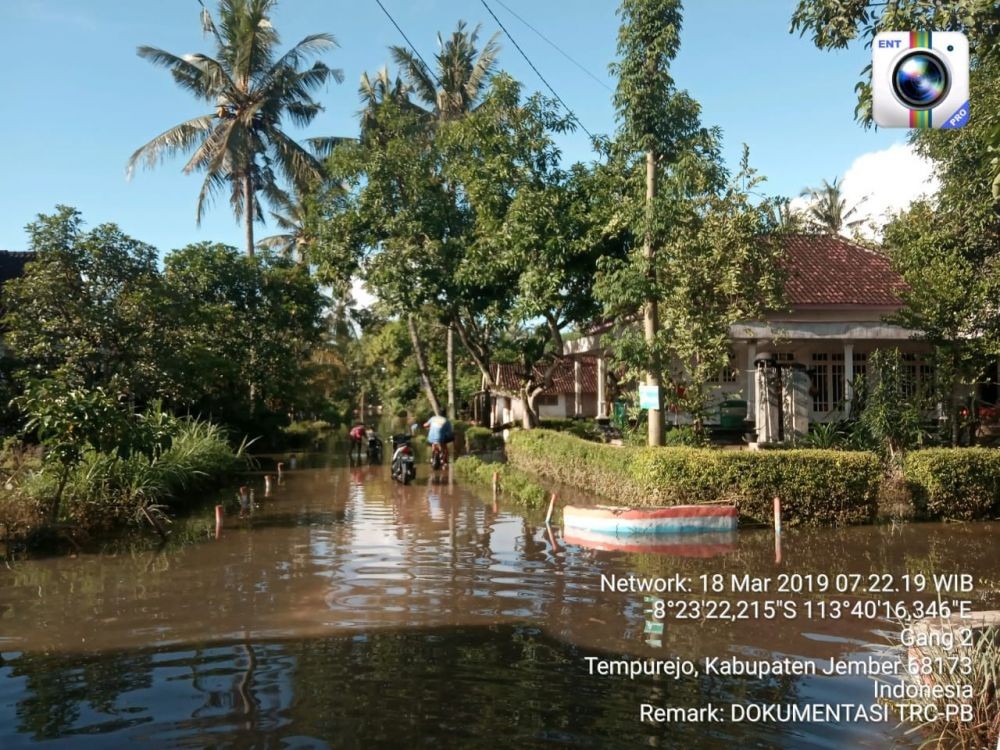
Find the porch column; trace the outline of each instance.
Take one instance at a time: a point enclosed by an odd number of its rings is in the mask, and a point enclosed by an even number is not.
[[[602,418],[607,416],[606,407],[606,359],[601,355],[597,360],[597,417]]]
[[[574,407],[573,416],[577,417],[581,416],[583,412],[582,403],[582,367],[580,359],[574,359]]]
[[[745,371],[746,385],[747,419],[755,419],[755,404],[756,396],[755,391],[756,385],[754,360],[757,354],[756,342],[747,342],[746,370]]]
[[[853,397],[853,386],[852,382],[854,378],[853,363],[853,358],[854,344],[846,342],[843,344],[844,350],[844,376],[845,380],[844,389],[844,397],[845,401],[844,412],[844,416],[849,416]]]

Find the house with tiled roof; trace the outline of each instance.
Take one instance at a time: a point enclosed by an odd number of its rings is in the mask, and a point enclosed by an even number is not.
[[[592,357],[578,356],[573,359],[560,362],[552,373],[551,385],[542,391],[537,398],[535,404],[538,414],[542,418],[598,417],[598,359]],[[515,364],[495,364],[491,365],[491,376],[498,389],[491,401],[491,424],[519,423],[523,418],[524,410],[523,400],[498,393],[519,393],[526,376],[523,366]],[[534,382],[540,382],[544,374],[542,368],[534,367]]]
[[[915,389],[934,378],[929,345],[916,338],[916,332],[885,321],[903,305],[900,296],[906,285],[883,255],[838,236],[803,234],[790,236],[785,239],[786,309],[773,311],[760,320],[743,321],[730,327],[730,365],[717,375],[718,399],[739,398],[748,401],[748,415],[755,415],[755,361],[765,353],[780,362],[803,364],[811,380],[809,391],[811,402],[810,421],[825,421],[843,416],[850,402],[852,381],[866,370],[868,356],[878,348],[896,347],[902,351]],[[567,349],[572,357],[596,358],[599,369],[604,372],[609,340],[626,322],[608,322],[590,329],[586,335],[568,344]],[[605,379],[598,377],[597,412],[600,417],[611,414]]]

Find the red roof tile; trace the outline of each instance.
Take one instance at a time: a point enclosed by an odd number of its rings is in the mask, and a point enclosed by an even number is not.
[[[545,395],[571,394],[575,392],[574,377],[574,366],[572,360],[563,360],[553,373],[552,385],[541,392]],[[498,386],[507,391],[516,392],[520,389],[524,373],[522,366],[518,364],[495,364],[491,368],[493,377]],[[581,376],[582,394],[597,394],[597,375],[596,361],[592,358],[581,358]],[[536,366],[534,370],[535,377],[540,380],[544,373],[544,368]]]
[[[891,269],[889,261],[885,256],[867,249],[838,236],[822,235],[791,235],[786,240],[788,278],[785,289],[787,300],[792,307],[805,306],[900,306],[899,292],[906,287],[901,277]]]

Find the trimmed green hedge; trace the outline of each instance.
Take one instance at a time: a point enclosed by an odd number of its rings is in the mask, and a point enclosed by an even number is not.
[[[903,473],[912,493],[916,512],[921,517],[933,519],[946,518],[960,520],[971,520],[997,517],[1000,513],[1000,450],[989,448],[933,448],[908,453],[904,462]]]
[[[782,497],[783,521],[788,524],[847,524],[871,522],[876,517],[881,468],[878,458],[871,453],[821,450],[732,451],[690,448],[637,448],[608,446],[589,442],[564,434],[542,430],[515,431],[506,449],[511,463],[526,471],[583,489],[621,505],[643,506],[726,501],[736,503],[742,515],[764,522],[771,519],[774,495]]]
[[[547,500],[547,491],[526,474],[506,464],[485,462],[473,456],[465,456],[455,461],[454,468],[457,477],[463,480],[491,490],[494,471],[499,474],[499,484],[501,496],[525,507],[537,507]]]

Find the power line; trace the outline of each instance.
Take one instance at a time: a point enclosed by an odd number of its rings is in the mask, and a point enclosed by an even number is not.
[[[386,8],[380,0],[375,0],[377,4],[406,42],[409,47],[417,57],[428,73],[434,80],[439,88],[443,88],[441,82],[436,75],[433,69],[428,65],[426,61],[407,36],[403,30]]]
[[[519,15],[501,0],[496,0],[497,3],[546,42],[563,56],[596,82],[607,90],[613,92],[613,90],[609,85],[594,74],[583,65],[568,54],[536,28]]]
[[[558,94],[541,73],[512,36],[487,3],[486,0],[480,0],[490,15],[539,78],[549,90],[557,101],[565,108],[570,115],[587,135],[592,139],[594,138],[593,134],[587,129],[573,111]]]

